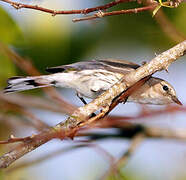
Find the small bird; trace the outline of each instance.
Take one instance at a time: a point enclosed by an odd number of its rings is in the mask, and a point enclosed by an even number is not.
[[[13,77],[8,80],[8,86],[4,90],[5,94],[6,93],[21,91],[32,89],[52,86],[59,87],[71,88],[76,90],[78,96],[85,105],[86,101],[82,98],[85,97],[94,99],[108,89],[122,78],[128,73],[140,67],[140,65],[125,60],[113,59],[101,59],[99,60],[84,61],[67,65],[64,65],[55,67],[47,68],[46,71],[52,74],[47,75],[36,76],[20,77]],[[148,81],[129,96],[127,100],[129,102],[134,102],[144,104],[149,104],[164,105],[172,103],[182,104],[178,99],[175,91],[173,87],[169,83],[162,79],[154,77],[151,77]]]

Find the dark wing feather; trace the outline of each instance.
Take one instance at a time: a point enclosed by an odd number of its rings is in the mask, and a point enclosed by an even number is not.
[[[99,61],[105,64],[109,65],[113,67],[120,68],[127,68],[136,69],[140,67],[138,64],[124,60],[114,59],[103,59],[99,60]]]
[[[52,73],[66,72],[73,71],[89,70],[100,69],[104,69],[112,72],[116,72],[120,73],[125,74],[132,70],[136,69],[141,66],[139,66],[139,65],[125,60],[111,59],[102,59],[98,60],[84,61],[67,65],[64,65],[55,67],[47,68],[46,71]]]
[[[72,64],[59,66],[55,67],[47,68],[46,71],[52,73],[66,72],[71,71],[78,71],[92,69],[98,69],[103,68],[101,64],[98,62],[94,60],[90,61],[85,61],[74,63]]]
[[[106,70],[108,70],[112,72],[116,72],[118,73],[125,74],[140,67],[138,64],[124,60],[116,59],[102,59],[98,61],[104,65]]]

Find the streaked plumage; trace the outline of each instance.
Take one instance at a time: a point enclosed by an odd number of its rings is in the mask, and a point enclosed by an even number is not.
[[[45,69],[45,70],[53,74],[40,76],[30,77],[13,77],[8,80],[8,85],[5,89],[5,93],[20,91],[37,88],[50,86],[63,87],[75,89],[80,96],[88,97],[93,99],[104,92],[128,73],[140,67],[139,65],[128,61],[123,60],[109,59],[102,59],[100,60],[84,61],[72,64],[59,66]],[[181,104],[179,100],[177,99],[175,90],[169,83],[163,80],[158,78],[152,77],[141,87],[132,94],[127,100],[130,101],[147,104],[168,104],[174,102]]]

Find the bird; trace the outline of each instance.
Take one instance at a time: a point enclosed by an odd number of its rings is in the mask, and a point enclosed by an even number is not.
[[[22,77],[18,76],[7,79],[8,86],[4,89],[4,93],[10,93],[22,91],[32,89],[40,88],[52,86],[58,87],[71,88],[76,91],[77,95],[84,104],[87,104],[83,97],[94,99],[110,88],[122,78],[124,78],[126,74],[139,68],[141,66],[132,62],[120,59],[95,59],[93,60],[76,62],[76,63],[54,67],[46,68],[46,71],[51,73],[47,75]],[[143,85],[137,89],[128,97],[127,102],[133,102],[143,104],[165,105],[175,103],[179,105],[183,105],[182,104],[177,97],[176,92],[172,85],[166,81],[162,79],[153,76],[148,80],[146,81],[144,85]]]

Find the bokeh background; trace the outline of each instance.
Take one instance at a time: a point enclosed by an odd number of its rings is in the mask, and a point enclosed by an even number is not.
[[[49,14],[37,11],[26,9],[17,10],[7,4],[0,1],[0,41],[14,50],[21,56],[31,60],[34,65],[40,72],[45,73],[46,67],[72,63],[77,61],[104,58],[116,58],[129,60],[138,63],[151,60],[155,55],[160,53],[176,44],[180,39],[174,36],[174,32],[165,33],[166,25],[159,24],[156,18],[152,18],[152,12],[147,12],[102,18],[92,21],[86,21],[73,24],[72,19],[81,15],[60,15],[53,17]],[[147,139],[137,150],[122,171],[126,179],[137,180],[145,179],[158,180],[164,179],[171,180],[181,180],[186,179],[186,142],[167,141],[162,139],[152,140]],[[0,175],[0,179],[29,180],[29,179],[48,180],[54,179],[73,180],[97,180],[108,169],[109,165],[107,161],[99,154],[87,147],[66,153],[26,168],[11,172],[1,171]],[[186,100],[186,59],[184,57],[169,67],[169,73],[163,72],[157,73],[156,76],[163,78],[170,82],[175,88],[180,99],[185,106]],[[110,1],[70,0],[23,0],[22,2],[29,4],[35,4],[53,9],[79,9],[96,6]],[[186,117],[184,113],[179,113],[172,115],[164,115],[157,118],[141,120],[137,122],[144,124],[155,126],[174,128],[178,127],[186,129]],[[186,3],[182,3],[179,7],[174,9],[168,8],[162,8],[164,14],[180,34],[186,35]],[[3,89],[6,85],[6,79],[12,76],[26,74],[18,68],[5,54],[0,51],[0,88]],[[72,145],[73,141],[65,141],[53,140],[25,156],[16,163],[33,159],[62,148]],[[100,141],[99,145],[117,158],[128,148],[129,141],[122,139],[116,140],[111,139]],[[21,128],[17,127],[9,127],[5,122],[2,114],[0,120],[0,139],[7,139],[8,135],[13,133],[18,136],[25,136],[36,132],[34,129]],[[57,113],[53,113],[36,109],[30,109],[34,114],[50,125],[54,125],[68,117]],[[120,105],[111,113],[119,115],[133,115],[141,110],[141,106],[130,103],[124,105]],[[80,106],[82,105],[75,95],[74,91],[65,89],[57,89],[65,99],[74,104]],[[126,9],[140,6],[135,2],[130,2],[110,9]],[[37,96],[42,96],[41,90],[33,90],[25,93]],[[5,147],[1,144],[0,149],[4,152]],[[1,114],[4,111],[1,105]],[[152,106],[149,108],[162,108]]]

